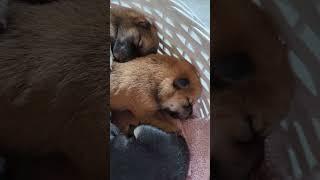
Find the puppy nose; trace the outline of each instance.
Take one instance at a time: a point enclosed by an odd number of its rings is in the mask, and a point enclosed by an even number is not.
[[[135,49],[133,45],[131,43],[124,41],[119,41],[121,40],[117,41],[116,41],[114,46],[112,50],[113,50],[113,54],[116,60],[116,61],[121,62],[126,62],[132,59],[137,56],[135,53]]]
[[[189,104],[184,106],[185,111],[189,113],[189,115],[192,115],[193,111],[193,107],[192,104]]]

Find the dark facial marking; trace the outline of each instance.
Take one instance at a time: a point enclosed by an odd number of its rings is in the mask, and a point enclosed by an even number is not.
[[[134,44],[132,38],[128,39],[120,40],[118,39],[116,40],[112,49],[113,54],[116,60],[116,61],[121,62],[126,62],[138,56],[137,53],[137,48]]]

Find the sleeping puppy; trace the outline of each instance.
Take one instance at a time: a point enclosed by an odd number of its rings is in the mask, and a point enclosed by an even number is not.
[[[136,57],[144,56],[149,54],[156,53],[158,49],[159,43],[159,39],[157,35],[157,29],[154,22],[151,19],[151,18],[135,10],[127,8],[116,6],[112,6],[110,9],[110,33],[111,47],[111,51],[113,55],[114,61],[121,62],[126,62]]]
[[[12,26],[8,26],[8,30],[0,35],[0,125],[0,154],[9,154],[13,152],[19,154],[26,154],[48,162],[49,163],[41,163],[41,167],[50,170],[51,162],[50,154],[56,154],[64,160],[57,162],[61,167],[68,166],[75,170],[67,179],[102,180],[107,178],[108,163],[106,155],[108,141],[107,136],[109,115],[108,111],[109,63],[106,59],[108,43],[104,37],[106,30],[105,26],[108,22],[105,0],[71,0],[65,1],[61,0],[39,6],[19,1],[12,1],[10,5],[11,11],[11,22]],[[24,176],[24,179],[48,179],[54,176],[48,172],[47,177],[29,178]],[[12,179],[19,175],[11,170]],[[33,172],[37,172],[35,167]]]
[[[143,124],[151,122],[160,111],[172,118],[177,119],[187,119],[192,115],[193,105],[200,96],[201,92],[201,87],[199,75],[195,67],[186,61],[177,59],[169,56],[157,54],[153,54],[130,61],[126,63],[114,63],[110,78],[110,99],[111,109],[119,111],[129,110],[135,118],[139,120]],[[161,125],[155,127],[166,128]]]
[[[152,180],[185,180],[187,175],[189,163],[189,153],[187,145],[184,139],[176,134],[172,133],[167,133],[151,126],[143,125],[136,127],[133,131],[133,137],[128,137],[120,133],[116,126],[110,123],[110,180],[122,180],[130,178],[130,180],[141,180],[145,179]]]
[[[263,159],[264,139],[272,130],[286,115],[290,107],[290,103],[293,96],[294,81],[287,55],[287,49],[279,39],[278,33],[264,13],[260,10],[249,0],[217,0],[214,6],[214,17],[213,24],[215,38],[213,39],[214,49],[214,64],[215,68],[214,72],[213,87],[215,91],[214,100],[214,119],[213,154],[217,169],[216,175],[218,179],[229,180],[247,180],[250,173]]]

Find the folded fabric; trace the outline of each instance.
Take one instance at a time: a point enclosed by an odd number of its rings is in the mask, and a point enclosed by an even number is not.
[[[192,119],[178,123],[178,125],[182,131],[182,133],[186,140],[189,147],[190,153],[190,160],[189,171],[188,175],[187,180],[210,180],[210,122],[209,117],[205,119]]]

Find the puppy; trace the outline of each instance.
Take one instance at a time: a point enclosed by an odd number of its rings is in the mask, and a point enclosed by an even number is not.
[[[169,56],[155,54],[139,58],[126,63],[114,63],[110,78],[110,99],[111,109],[119,111],[128,110],[132,113],[134,117],[142,123],[150,123],[160,111],[169,116],[175,119],[187,119],[192,115],[193,109],[193,105],[199,97],[201,93],[201,87],[199,75],[195,67],[186,61],[177,59]],[[164,127],[156,126],[160,128],[166,128]]]
[[[158,180],[185,180],[187,175],[189,163],[189,153],[187,145],[184,139],[176,134],[167,133],[151,126],[142,125],[135,128],[132,137],[127,137],[121,133],[111,122],[110,127],[110,180],[120,180],[124,179],[137,180],[147,179]]]
[[[109,62],[105,60],[108,55],[105,51],[108,47],[108,42],[104,37],[107,31],[105,26],[108,22],[105,0],[69,0],[49,3],[39,6],[13,0],[10,7],[12,11],[10,25],[5,33],[0,34],[0,116],[0,154],[26,154],[41,159],[41,167],[49,170],[43,162],[49,159],[48,166],[53,158],[46,158],[52,154],[57,154],[64,160],[58,161],[60,167],[71,166],[75,173],[66,179],[103,180],[107,178],[109,168],[106,154],[108,147],[107,130],[108,112]],[[47,178],[43,176],[37,178],[24,176],[24,179],[49,179],[54,176],[48,172]],[[12,172],[12,179],[17,178],[18,173]]]
[[[126,62],[136,57],[144,56],[149,54],[156,53],[158,49],[159,43],[159,39],[157,33],[157,29],[154,22],[151,19],[151,18],[135,10],[127,8],[117,6],[113,6],[110,10],[110,30],[111,50],[115,61],[122,62]]]
[[[273,127],[279,123],[286,115],[290,107],[290,103],[293,96],[294,78],[288,61],[287,50],[278,37],[278,33],[264,13],[260,10],[249,0],[216,0],[214,6],[214,15],[213,24],[215,38],[213,38],[215,66],[213,85],[215,91],[214,96],[214,118],[213,125],[214,129],[213,144],[213,156],[216,163],[217,170],[216,175],[218,179],[233,180],[246,180],[253,169],[263,159],[264,139],[271,131]]]

